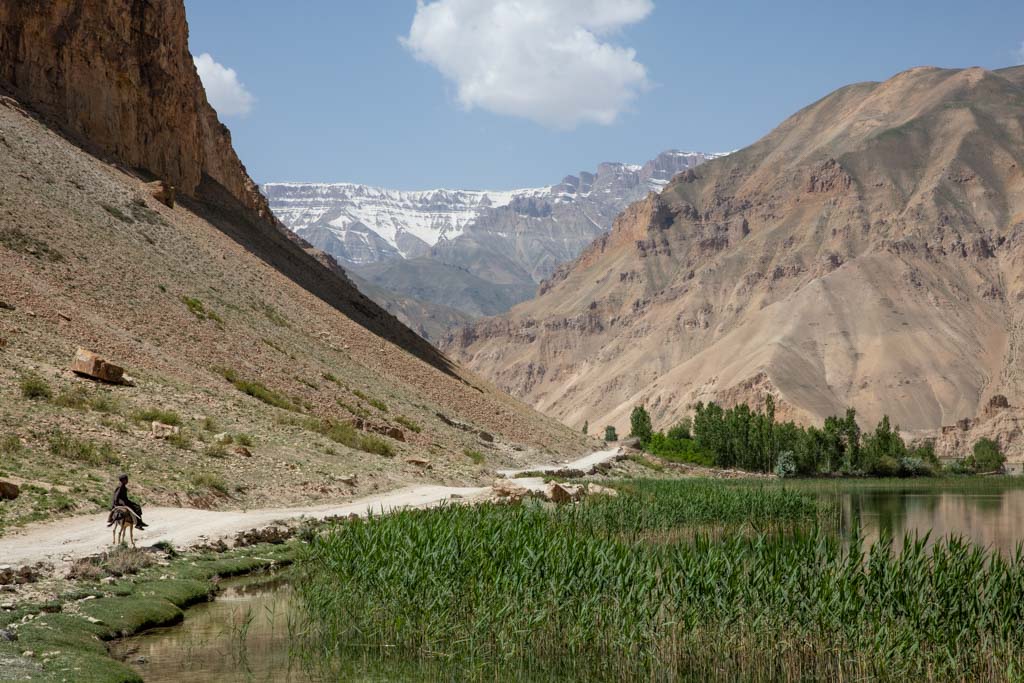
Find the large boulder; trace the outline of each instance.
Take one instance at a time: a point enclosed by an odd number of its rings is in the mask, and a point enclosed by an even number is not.
[[[492,484],[493,499],[498,502],[505,502],[516,503],[520,502],[525,498],[531,496],[531,491],[527,488],[511,480],[505,479],[499,479]]]
[[[15,484],[5,481],[0,480],[0,500],[15,500],[20,494],[20,488]]]
[[[559,504],[575,502],[581,499],[584,494],[584,490],[581,485],[567,484],[556,482],[550,482],[545,490],[545,498],[550,501]]]
[[[122,383],[124,376],[124,369],[108,362],[97,354],[80,347],[76,352],[70,368],[75,373],[110,383]]]

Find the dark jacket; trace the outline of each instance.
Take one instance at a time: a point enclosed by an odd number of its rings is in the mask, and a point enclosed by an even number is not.
[[[134,509],[135,505],[128,497],[127,484],[119,484],[113,495],[111,509],[120,506],[126,506]]]

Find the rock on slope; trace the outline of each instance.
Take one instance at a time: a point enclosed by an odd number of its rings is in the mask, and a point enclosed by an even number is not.
[[[582,438],[459,368],[357,291],[331,259],[303,250],[268,213],[208,106],[187,50],[187,29],[181,0],[154,3],[119,0],[29,4],[0,0],[0,90],[14,97],[0,96],[0,302],[0,434],[6,469],[50,486],[75,475],[74,507],[103,496],[111,470],[128,466],[150,502],[231,505],[289,503],[423,478],[422,470],[405,459],[430,459],[437,480],[456,481],[486,476],[462,454],[465,448],[482,449],[493,466],[533,457],[530,449],[584,450]],[[128,368],[138,380],[135,388],[102,389],[64,371],[77,346],[85,346]],[[256,436],[252,459],[242,460],[201,444],[210,423]],[[175,445],[149,438],[146,409],[177,411],[190,438]],[[54,402],[22,400],[17,383],[29,370],[41,374],[63,397]],[[145,180],[152,175],[173,180],[187,197],[172,210],[154,200]],[[350,445],[378,432],[386,448]],[[325,421],[354,424],[356,432],[328,431]],[[395,453],[390,459],[366,450]]]
[[[391,309],[387,293],[421,302],[426,307],[440,304],[474,317],[500,313],[535,294],[536,285],[561,264],[572,259],[596,237],[609,229],[614,215],[650,190],[660,190],[672,176],[718,155],[669,151],[642,165],[602,163],[596,171],[567,176],[558,184],[550,187],[495,192],[452,190],[407,192],[350,184],[273,183],[264,185],[273,211],[297,234],[334,257],[380,289],[377,301]]]
[[[906,431],[931,431],[979,413],[993,395],[1006,395],[1011,406],[1024,403],[1024,172],[1024,68],[1000,70],[917,68],[883,82],[847,86],[798,112],[754,145],[679,176],[659,196],[651,195],[620,215],[613,229],[542,286],[538,297],[497,318],[480,321],[448,338],[446,349],[508,390],[571,424],[626,424],[629,408],[644,401],[662,426],[683,415],[696,400],[758,401],[770,391],[789,416],[810,423],[854,405],[866,426],[888,413]]]

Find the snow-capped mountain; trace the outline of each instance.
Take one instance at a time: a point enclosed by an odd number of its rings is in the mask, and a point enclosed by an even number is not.
[[[331,249],[324,249],[345,261],[358,264],[374,262],[396,257],[411,258],[422,255],[441,240],[452,240],[462,234],[465,227],[487,209],[506,206],[516,198],[544,196],[550,194],[551,187],[505,191],[474,191],[441,189],[422,191],[403,191],[349,183],[323,184],[293,183],[269,183],[262,187],[279,219],[294,231],[309,239],[307,232],[329,233],[352,251],[337,254]],[[389,245],[392,249],[380,248],[381,243]]]
[[[354,184],[270,183],[262,187],[272,209],[281,221],[309,243],[335,257],[348,270],[377,288],[371,295],[390,310],[397,310],[387,298],[388,292],[403,300],[441,306],[469,317],[497,315],[535,294],[538,284],[553,273],[558,266],[572,260],[597,237],[611,229],[613,220],[629,205],[652,191],[659,192],[673,176],[721,155],[670,150],[643,164],[603,163],[596,170],[569,175],[554,185],[527,189],[499,191],[447,190],[401,191]],[[414,307],[405,306],[406,322],[423,334],[437,334],[437,321],[451,319],[451,315],[417,321]]]
[[[495,209],[584,202],[593,206],[587,213],[602,231],[609,229],[613,215],[648,191],[659,191],[675,174],[719,155],[671,150],[644,164],[604,163],[595,171],[566,176],[559,184],[544,187],[497,191],[451,190],[402,191],[350,183],[267,183],[262,188],[278,218],[292,230],[347,264],[364,265],[399,258],[414,258],[426,255],[441,241],[451,241],[463,235],[468,226]]]

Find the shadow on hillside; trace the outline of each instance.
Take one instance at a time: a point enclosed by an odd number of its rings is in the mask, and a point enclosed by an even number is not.
[[[258,258],[372,333],[396,345],[442,372],[464,383],[468,384],[457,372],[453,363],[438,350],[359,291],[343,272],[333,272],[311,255],[285,233],[286,228],[280,227],[274,222],[253,217],[216,181],[204,175],[198,191],[198,201],[182,197],[181,202]]]

